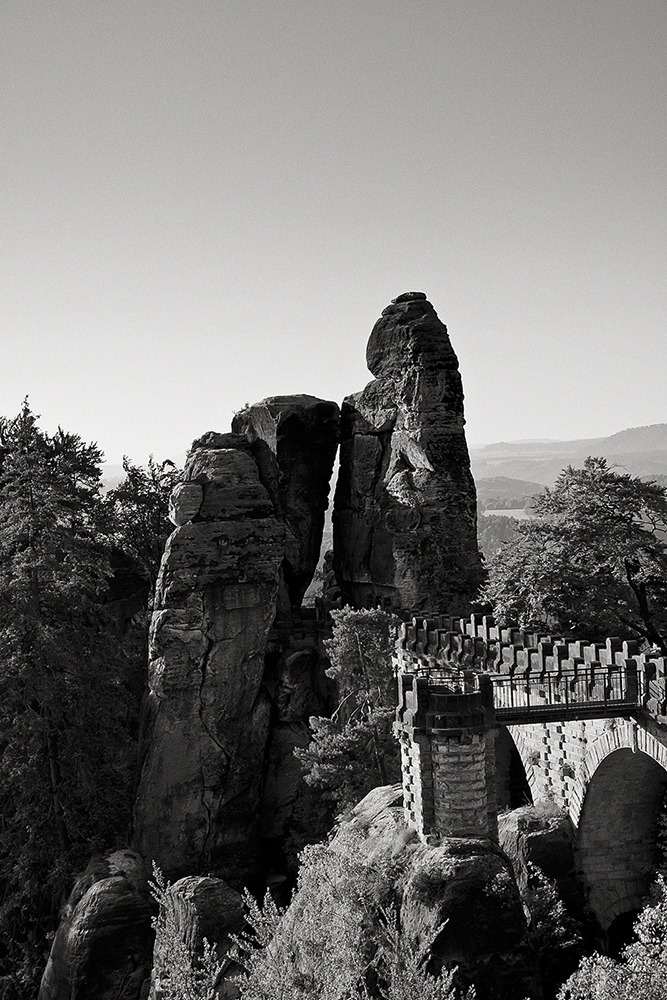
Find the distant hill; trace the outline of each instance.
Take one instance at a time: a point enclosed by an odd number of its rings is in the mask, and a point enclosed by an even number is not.
[[[537,482],[500,476],[494,477],[482,478],[476,481],[477,497],[480,504],[483,508],[494,509],[506,509],[523,508],[532,497],[543,490],[543,485]]]
[[[484,480],[510,478],[508,479],[529,481],[531,485],[552,486],[563,467],[569,465],[580,466],[588,455],[605,457],[610,465],[630,474],[649,478],[667,475],[667,422],[624,430],[604,438],[582,439],[570,441],[533,441],[501,442],[470,449],[473,476],[478,484]]]

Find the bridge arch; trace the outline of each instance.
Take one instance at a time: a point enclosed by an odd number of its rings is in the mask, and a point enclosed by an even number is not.
[[[667,749],[646,730],[632,721],[619,721],[588,745],[585,758],[570,798],[570,814],[577,831],[577,864],[586,889],[590,908],[603,930],[608,931],[615,919],[626,913],[638,910],[654,876],[657,860],[657,828],[660,811],[667,792]]]
[[[507,727],[500,725],[496,733],[495,742],[496,776],[496,792],[498,808],[515,808],[535,801],[537,792],[537,779],[531,757],[531,753],[520,727],[514,726]]]

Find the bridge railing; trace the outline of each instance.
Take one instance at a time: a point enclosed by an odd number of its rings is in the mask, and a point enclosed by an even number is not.
[[[515,712],[522,714],[540,715],[540,711],[552,711],[559,707],[566,713],[582,708],[591,710],[599,708],[605,714],[613,708],[641,705],[644,684],[636,669],[614,666],[588,666],[572,670],[564,670],[560,672],[491,675],[495,710],[502,713]]]

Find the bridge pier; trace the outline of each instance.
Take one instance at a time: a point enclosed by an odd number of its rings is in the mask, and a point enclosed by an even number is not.
[[[495,732],[492,722],[492,693],[490,687],[473,691],[474,685],[453,675],[449,683],[432,684],[425,678],[410,674],[401,674],[397,718],[394,729],[401,746],[405,818],[416,830],[423,842],[432,842],[442,837],[469,837],[497,839],[495,779]]]

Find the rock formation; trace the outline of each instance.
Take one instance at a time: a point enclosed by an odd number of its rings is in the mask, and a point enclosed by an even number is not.
[[[143,861],[134,851],[116,851],[106,859],[93,861],[77,880],[71,893],[51,949],[50,957],[42,978],[38,1000],[137,1000],[150,976],[154,934],[150,921],[154,911]]]
[[[423,293],[411,292],[399,296],[383,312],[372,331],[367,348],[367,364],[375,379],[361,392],[346,398],[342,408],[340,470],[334,504],[334,554],[336,571],[345,600],[356,606],[381,605],[417,609],[437,608],[450,614],[465,610],[477,590],[482,574],[476,536],[476,494],[464,432],[463,393],[457,358],[445,328]]]
[[[488,840],[445,839],[436,847],[424,846],[404,821],[401,786],[385,786],[371,791],[341,824],[329,846],[316,856],[314,875],[302,870],[300,884],[272,946],[298,982],[321,981],[321,968],[331,956],[336,967],[330,972],[342,975],[349,961],[354,975],[365,967],[383,972],[382,943],[392,944],[387,932],[388,917],[395,912],[405,954],[428,956],[428,968],[435,973],[455,962],[459,967],[463,984],[509,983],[518,988],[495,994],[485,989],[480,995],[526,996],[515,982],[514,957],[524,938],[526,923],[519,891],[508,859]]]
[[[141,774],[135,808],[134,843],[147,858],[155,859],[169,877],[211,871],[239,885],[253,878],[260,868],[260,839],[278,840],[285,832],[301,774],[292,750],[308,743],[308,716],[323,712],[328,693],[315,624],[294,616],[316,568],[339,429],[338,405],[309,396],[273,397],[248,408],[234,418],[234,434],[209,433],[193,444],[183,476],[172,495],[170,517],[177,526],[167,544],[160,573],[150,637],[148,705],[145,714]]]
[[[169,877],[218,870],[238,883],[255,873],[258,844],[263,764],[272,704],[262,685],[266,640],[274,618],[284,550],[284,527],[277,518],[245,436],[209,434],[193,444],[182,481],[173,498],[173,519],[178,526],[167,543],[159,577],[150,636],[148,704],[142,741],[144,752],[135,809],[134,843],[147,859],[154,859]]]
[[[226,979],[217,995],[225,1000],[239,997],[239,990],[232,980],[243,971],[229,954],[233,947],[232,936],[240,934],[244,925],[244,912],[241,896],[219,879],[205,876],[189,876],[168,887],[165,893],[166,899],[156,933],[149,1000],[158,1000],[169,991],[169,973],[173,966],[173,934],[176,933],[186,956],[195,961],[203,955],[205,941],[214,948],[216,961],[221,967],[221,975]]]
[[[340,414],[338,404],[306,395],[271,397],[250,406],[235,415],[231,430],[247,437],[257,460],[262,481],[272,498],[277,516],[284,522],[286,530],[284,572],[288,606],[299,607],[316,568],[319,557],[333,465],[338,446]]]

